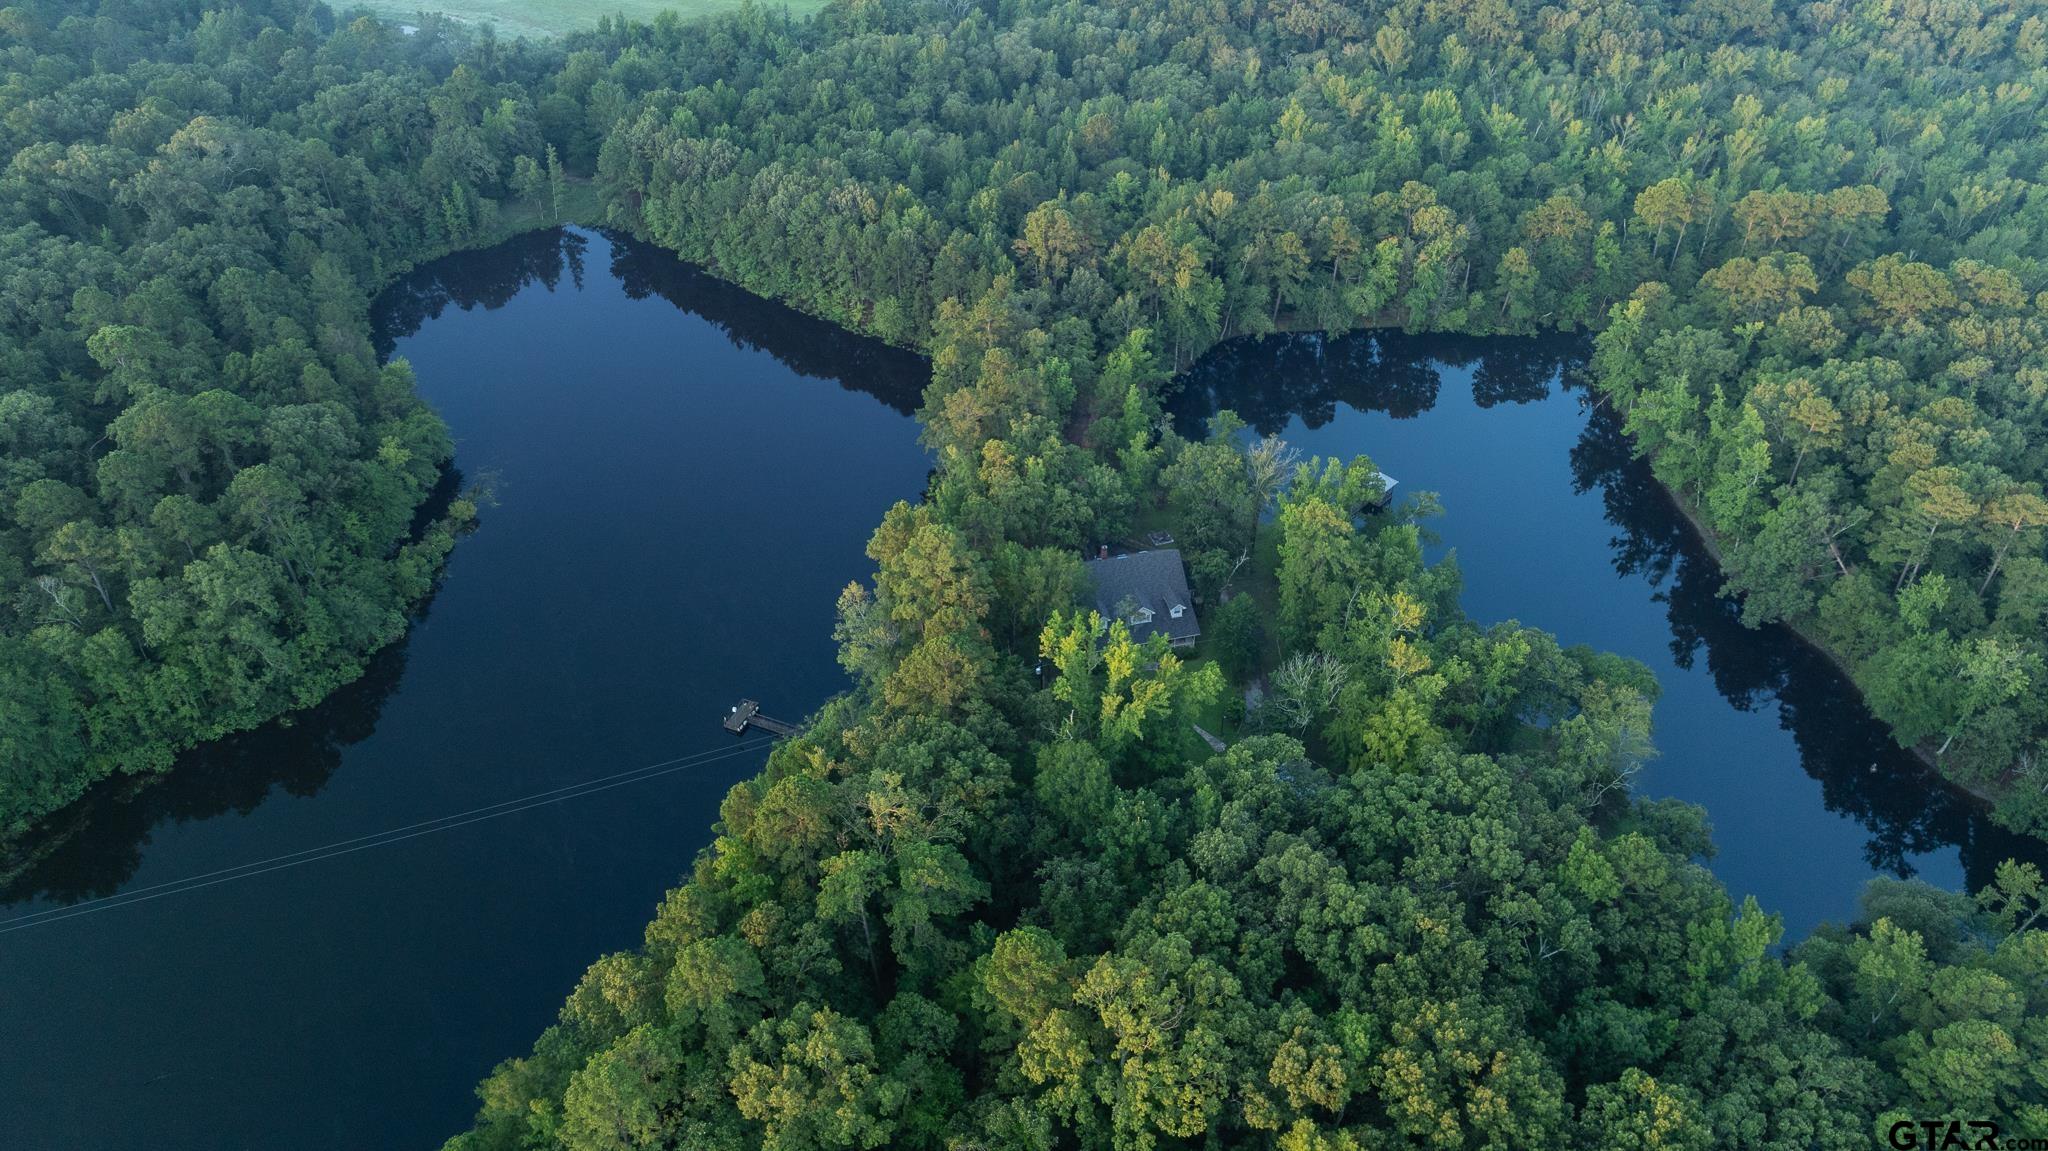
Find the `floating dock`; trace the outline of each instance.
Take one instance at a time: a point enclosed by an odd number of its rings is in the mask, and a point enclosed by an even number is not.
[[[725,730],[741,736],[750,728],[757,728],[779,737],[793,736],[798,730],[797,725],[762,715],[758,701],[743,698],[723,719],[722,723]]]

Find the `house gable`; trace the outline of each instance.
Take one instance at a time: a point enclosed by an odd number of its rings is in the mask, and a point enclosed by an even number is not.
[[[1105,619],[1122,619],[1136,641],[1142,642],[1154,634],[1165,634],[1174,646],[1189,646],[1201,634],[1182,556],[1177,549],[1164,548],[1089,559],[1084,566],[1093,581],[1095,607]]]

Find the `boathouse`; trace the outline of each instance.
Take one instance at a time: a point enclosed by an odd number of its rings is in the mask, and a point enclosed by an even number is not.
[[[1383,511],[1390,507],[1393,501],[1393,489],[1399,483],[1396,479],[1384,471],[1377,471],[1377,477],[1381,484],[1381,492],[1379,496],[1364,507],[1366,511],[1376,512]]]

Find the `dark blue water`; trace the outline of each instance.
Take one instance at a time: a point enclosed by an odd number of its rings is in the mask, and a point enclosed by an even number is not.
[[[53,827],[47,857],[15,886],[0,919],[323,844],[734,742],[716,721],[740,694],[761,698],[771,714],[798,719],[844,685],[829,640],[837,589],[868,571],[864,542],[891,502],[920,495],[928,465],[909,411],[929,371],[922,362],[741,294],[652,250],[585,234],[549,233],[438,264],[396,288],[379,304],[389,338],[454,431],[465,476],[492,475],[499,502],[456,551],[429,611],[359,685],[296,721],[212,748],[152,787],[103,790]],[[636,944],[662,893],[685,874],[730,784],[758,770],[759,751],[667,777],[306,866],[0,936],[0,1146],[15,1148],[428,1148],[468,1122],[476,1081],[501,1059],[527,1050],[592,959]]]
[[[1736,604],[1717,595],[1723,581],[1712,560],[1641,461],[1634,460],[1614,418],[1565,382],[1575,377],[1585,345],[1571,340],[1414,338],[1395,333],[1272,338],[1226,344],[1195,365],[1172,404],[1180,431],[1197,436],[1217,407],[1231,407],[1259,433],[1282,435],[1306,455],[1369,456],[1400,482],[1395,492],[1438,492],[1446,514],[1427,523],[1442,539],[1432,558],[1454,553],[1465,582],[1464,608],[1481,623],[1514,620],[1549,631],[1566,645],[1583,644],[1640,659],[1654,671],[1663,692],[1653,716],[1660,755],[1637,777],[1638,792],[1700,804],[1709,814],[1719,855],[1711,864],[1738,899],[1748,893],[1785,919],[1788,938],[1797,939],[1823,919],[1847,920],[1864,881],[1877,874],[1920,877],[1947,887],[1981,888],[2007,856],[2039,858],[2041,845],[1993,827],[1975,802],[1949,788],[1895,746],[1833,665],[1782,628],[1746,629]]]
[[[927,374],[924,363],[746,295],[645,246],[556,231],[434,264],[379,299],[384,351],[406,357],[458,439],[456,486],[487,479],[498,500],[452,558],[444,584],[405,642],[380,655],[362,681],[295,720],[205,749],[165,779],[107,787],[51,823],[37,861],[3,893],[2,920],[469,809],[709,748],[733,748],[716,718],[742,694],[798,717],[842,687],[829,640],[836,591],[868,569],[862,545],[890,502],[920,493],[928,467],[910,415]],[[469,1119],[473,1084],[500,1059],[527,1051],[590,960],[636,944],[656,902],[708,839],[725,788],[757,769],[758,753],[351,855],[0,935],[0,1146],[123,1148],[431,1147]],[[1704,804],[1716,827],[1721,877],[1785,916],[1791,935],[1851,913],[1863,879],[1882,872],[1975,886],[2018,845],[1893,748],[1834,670],[1780,629],[1743,630],[1711,565],[1611,423],[1560,386],[1577,344],[1305,337],[1226,345],[1197,365],[1176,402],[1191,429],[1219,404],[1317,454],[1371,454],[1409,490],[1440,491],[1449,513],[1434,524],[1466,573],[1466,608],[1482,621],[1512,618],[1648,662],[1664,686],[1646,792]]]

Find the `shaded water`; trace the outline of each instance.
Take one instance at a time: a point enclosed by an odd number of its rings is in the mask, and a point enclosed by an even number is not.
[[[379,298],[380,350],[412,360],[423,392],[454,428],[460,470],[492,477],[500,502],[454,554],[441,589],[405,641],[376,657],[364,679],[294,720],[202,749],[165,780],[109,786],[52,822],[38,861],[1,894],[0,919],[77,904],[729,744],[715,718],[742,693],[782,716],[799,716],[842,686],[829,641],[836,590],[868,569],[861,547],[890,502],[920,492],[928,464],[910,415],[927,374],[923,362],[744,294],[645,246],[579,232],[549,232],[431,265]],[[757,752],[564,803],[193,892],[0,935],[0,1146],[121,1148],[428,1147],[468,1120],[472,1085],[500,1059],[526,1050],[591,959],[636,944],[655,903],[706,841],[724,790],[759,764]],[[1433,525],[1458,552],[1473,616],[1522,621],[1647,661],[1665,687],[1646,791],[1705,804],[1717,828],[1720,875],[1786,917],[1792,934],[1850,912],[1862,879],[1879,871],[1974,885],[2016,846],[1892,747],[1833,669],[1782,631],[1741,629],[1708,560],[1610,423],[1556,385],[1575,345],[1524,341],[1422,341],[1364,336],[1227,344],[1195,367],[1176,403],[1191,428],[1219,403],[1319,454],[1369,453],[1411,489],[1441,491],[1449,513]]]
[[[742,693],[793,719],[844,686],[829,641],[837,589],[868,571],[864,541],[894,499],[918,497],[929,465],[909,415],[929,371],[923,362],[744,294],[649,248],[582,233],[552,231],[429,266],[379,299],[383,350],[406,357],[458,440],[456,465],[471,477],[492,472],[499,502],[454,553],[441,588],[405,641],[378,656],[361,681],[293,720],[203,749],[163,780],[103,788],[52,824],[42,858],[7,891],[2,919],[350,838],[699,751],[734,747],[716,721]],[[635,944],[663,891],[684,876],[730,784],[757,771],[763,742],[753,752],[653,780],[351,855],[0,935],[0,1147],[129,1148],[431,1147],[468,1121],[476,1081],[501,1059],[527,1050],[592,959]]]
[[[1748,893],[1785,918],[1788,938],[1797,939],[1823,919],[1848,920],[1863,882],[1873,875],[1919,876],[1942,886],[1980,888],[2005,857],[2041,858],[2040,844],[1994,827],[1975,802],[1932,777],[1915,758],[1897,748],[1833,665],[1784,628],[1746,629],[1735,602],[1720,598],[1717,566],[1603,407],[1593,411],[1584,390],[1563,386],[1578,369],[1584,343],[1563,339],[1454,339],[1365,332],[1338,338],[1303,335],[1231,342],[1207,355],[1186,377],[1171,406],[1182,434],[1198,435],[1217,408],[1232,408],[1259,433],[1280,434],[1307,455],[1368,455],[1400,482],[1396,492],[1440,492],[1446,514],[1425,524],[1443,541],[1433,555],[1454,551],[1465,582],[1464,609],[1482,624],[1511,619],[1554,633],[1564,645],[1585,644],[1649,664],[1663,691],[1653,717],[1660,754],[1637,779],[1638,791],[1704,805],[1720,852],[1712,866],[1738,899]]]

